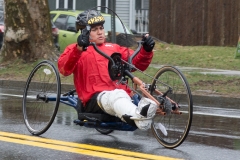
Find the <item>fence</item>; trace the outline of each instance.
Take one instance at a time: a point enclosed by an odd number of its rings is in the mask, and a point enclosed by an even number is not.
[[[148,19],[149,14],[149,10],[145,9],[140,9],[142,10],[136,10],[135,16],[136,14],[135,28],[137,32],[141,34],[143,33],[147,33],[149,29],[149,17]]]
[[[149,31],[152,35],[165,42],[183,45],[202,45],[225,46],[236,46],[238,40],[238,36],[240,32],[240,0],[181,0],[181,4],[178,0],[150,0],[149,11],[149,15],[151,15],[149,18]]]

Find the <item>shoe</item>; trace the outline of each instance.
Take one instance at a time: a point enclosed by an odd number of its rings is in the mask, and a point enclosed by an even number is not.
[[[139,103],[137,109],[136,107],[136,111],[137,117],[131,117],[131,119],[139,120],[143,120],[152,119],[154,116],[156,112],[157,108],[157,104],[155,102],[148,98],[142,97]]]
[[[150,103],[146,105],[141,109],[140,114],[141,115],[145,117],[147,117],[147,113],[149,109],[151,103]]]
[[[137,110],[138,109],[139,114],[147,118],[151,118],[155,115],[157,108],[157,104],[155,102],[148,98],[143,97],[143,99],[142,97],[138,105],[138,106]]]

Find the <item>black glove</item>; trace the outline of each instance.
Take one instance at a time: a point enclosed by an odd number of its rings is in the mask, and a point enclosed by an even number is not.
[[[89,45],[90,44],[89,39],[89,37],[90,31],[87,27],[83,29],[81,34],[78,36],[77,41],[78,45],[81,47],[83,47],[83,50],[87,50],[86,49]]]
[[[151,52],[153,49],[155,45],[155,43],[152,37],[150,36],[146,37],[145,34],[142,39],[143,43],[144,44],[142,44],[145,51],[147,52]]]

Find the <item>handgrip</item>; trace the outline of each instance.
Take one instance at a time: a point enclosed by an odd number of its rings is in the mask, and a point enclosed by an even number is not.
[[[109,56],[97,48],[96,44],[94,42],[90,42],[90,45],[93,45],[94,49],[101,55],[111,61],[113,65],[111,66],[115,66],[115,63],[113,59]]]
[[[128,63],[132,64],[132,61],[134,57],[138,54],[141,48],[143,41],[138,41],[137,44],[138,42],[138,47],[134,52],[128,59]]]
[[[84,27],[83,31],[82,29],[81,31],[82,33],[81,34],[88,36],[90,35],[90,32],[91,28],[88,24],[85,29]],[[82,49],[84,51],[86,51],[88,46],[83,46]]]

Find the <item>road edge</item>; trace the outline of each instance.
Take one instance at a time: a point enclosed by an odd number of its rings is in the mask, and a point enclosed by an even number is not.
[[[227,97],[215,95],[193,95],[193,106],[204,106],[221,107],[228,108],[239,107],[240,102],[240,98]],[[1,88],[12,89],[18,89],[24,91],[26,83],[27,82],[22,81],[4,80],[0,80],[0,86]],[[74,89],[74,85],[70,84],[62,84],[61,87],[61,92],[63,93],[68,91]]]

